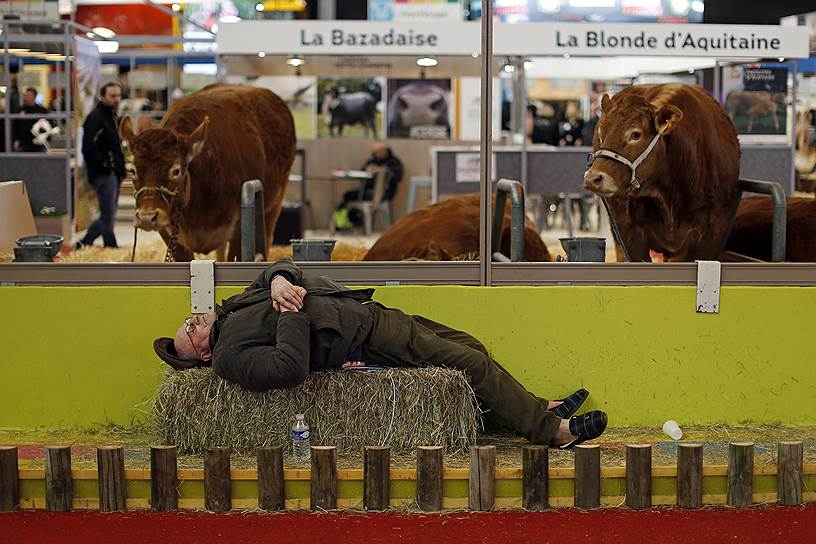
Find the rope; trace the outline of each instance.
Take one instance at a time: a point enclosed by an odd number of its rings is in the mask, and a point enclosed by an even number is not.
[[[625,245],[622,238],[616,222],[609,206],[607,199],[604,197],[602,200],[607,213],[610,220],[610,225],[612,228],[615,237],[618,243],[621,247],[624,254],[625,260],[627,262],[631,262],[631,258]]]
[[[134,225],[134,237],[133,246],[132,250],[131,263],[135,262],[135,256],[137,244],[138,226]]]

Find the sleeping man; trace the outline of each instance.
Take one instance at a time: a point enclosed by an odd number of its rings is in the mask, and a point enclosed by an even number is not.
[[[533,443],[566,449],[600,436],[606,428],[607,414],[597,410],[574,416],[589,394],[582,388],[563,399],[548,401],[530,393],[490,356],[484,346],[471,336],[420,316],[412,316],[372,301],[373,289],[348,289],[325,277],[305,274],[292,262],[282,261],[270,265],[244,292],[223,301],[216,311],[186,319],[173,338],[159,338],[154,343],[154,349],[161,359],[178,370],[211,365],[219,376],[253,391],[295,387],[304,381],[309,373],[364,365],[407,368],[425,366],[439,366],[463,371],[468,377],[483,409],[491,411],[513,430]]]

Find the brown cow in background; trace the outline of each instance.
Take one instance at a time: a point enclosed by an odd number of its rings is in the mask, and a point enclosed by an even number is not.
[[[413,258],[438,261],[475,259],[479,250],[480,201],[478,194],[469,194],[451,198],[415,211],[402,217],[383,233],[363,259],[367,261],[395,261]],[[530,221],[525,218],[525,261],[548,262],[553,261],[545,244]],[[496,248],[506,255],[510,256],[510,202],[506,203],[501,248]]]
[[[747,256],[771,262],[773,201],[770,197],[751,197],[742,199],[725,249]],[[786,261],[793,262],[816,262],[816,199],[804,198],[787,198]]]
[[[736,196],[740,164],[740,149],[735,128],[719,104],[700,87],[682,84],[632,85],[611,98],[604,94],[602,102],[603,114],[596,130],[593,143],[594,160],[584,176],[584,187],[607,199],[632,261],[650,261],[649,250],[662,253],[670,261],[717,259]],[[619,158],[632,163],[642,158],[635,171]]]
[[[293,118],[285,103],[271,91],[261,88],[215,84],[175,102],[158,127],[134,134],[129,117],[123,119],[120,129],[123,139],[128,142],[134,156],[137,209],[134,221],[137,227],[147,230],[158,230],[168,244],[175,229],[178,233],[178,245],[174,256],[176,261],[189,261],[194,253],[208,253],[217,249],[219,260],[223,260],[229,243],[229,261],[240,258],[240,224],[241,190],[243,182],[257,178],[263,183],[267,241],[271,243],[296,150],[296,141]]]

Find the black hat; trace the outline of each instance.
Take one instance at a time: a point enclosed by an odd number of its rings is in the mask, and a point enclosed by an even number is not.
[[[163,361],[172,367],[177,370],[185,370],[195,368],[207,367],[211,366],[211,362],[198,359],[183,359],[179,357],[175,349],[172,338],[161,337],[155,340],[153,346],[156,353]]]

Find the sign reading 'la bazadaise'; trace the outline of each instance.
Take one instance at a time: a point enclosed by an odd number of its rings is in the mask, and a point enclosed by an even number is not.
[[[557,55],[617,56],[624,55],[651,56],[700,56],[726,58],[770,57],[807,58],[809,51],[807,30],[802,27],[685,24],[614,24],[548,23],[502,24],[495,26],[493,50],[496,55],[525,55],[534,56]],[[470,55],[480,50],[480,24],[476,22],[451,23],[336,21],[253,21],[222,25],[218,35],[218,46],[220,54],[254,54],[262,50],[269,54],[341,55]]]

